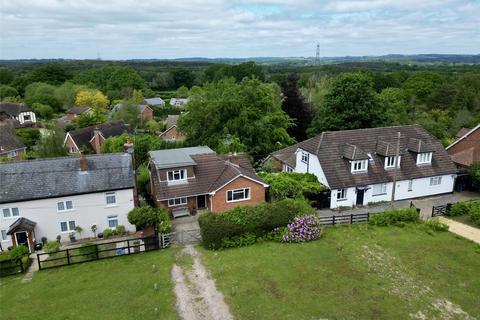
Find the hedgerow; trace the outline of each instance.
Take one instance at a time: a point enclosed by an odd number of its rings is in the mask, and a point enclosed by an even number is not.
[[[418,213],[415,208],[401,208],[397,209],[393,209],[387,210],[382,213],[371,215],[368,222],[370,225],[381,226],[387,226],[400,224],[407,223],[412,222],[410,223],[415,223],[420,222],[420,218]]]

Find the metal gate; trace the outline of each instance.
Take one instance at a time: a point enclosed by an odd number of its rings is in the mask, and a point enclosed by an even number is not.
[[[174,245],[180,245],[197,244],[201,242],[201,236],[200,229],[191,229],[189,230],[179,230],[171,233],[165,234],[160,234],[160,247],[165,248]]]

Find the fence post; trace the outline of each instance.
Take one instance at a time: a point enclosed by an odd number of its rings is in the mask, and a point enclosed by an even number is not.
[[[350,217],[350,224],[353,224],[353,214],[351,214]]]
[[[335,223],[335,215],[333,215],[332,218],[332,224],[334,227]]]
[[[70,265],[70,264],[69,249],[66,249],[67,260],[67,264]]]
[[[98,244],[95,245],[96,253],[96,260],[100,260],[99,259]]]
[[[434,217],[435,206],[432,206],[432,211],[431,216]]]
[[[40,256],[41,255],[37,254],[37,258],[39,270],[43,269],[41,267]]]
[[[130,244],[128,239],[127,241],[127,245],[128,255],[130,255]]]
[[[367,212],[367,223],[369,220],[370,213],[368,212]]]

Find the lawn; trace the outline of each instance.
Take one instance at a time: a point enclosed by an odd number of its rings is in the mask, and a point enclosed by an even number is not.
[[[327,228],[322,239],[306,244],[284,244],[268,242],[247,247],[214,252],[202,249],[203,258],[236,318],[241,319],[405,319],[413,317],[463,319],[468,315],[480,318],[480,246],[447,232],[428,234],[421,226],[389,227],[369,227],[364,225]]]
[[[17,276],[0,278],[0,311],[2,320],[15,319],[132,319],[178,319],[174,305],[173,285],[170,279],[170,273],[174,258],[172,249],[163,250],[116,258],[47,270],[36,272],[31,283],[21,283],[21,277]],[[152,264],[157,265],[157,272],[152,272]],[[158,283],[158,290],[154,289],[154,283]],[[158,308],[157,314],[154,308]]]

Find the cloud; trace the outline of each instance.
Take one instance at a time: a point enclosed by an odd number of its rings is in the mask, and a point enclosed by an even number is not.
[[[364,55],[377,55],[393,53],[480,53],[480,5],[479,1],[457,0],[371,0],[316,1],[312,0],[191,0],[161,1],[145,0],[141,1],[121,0],[0,0],[0,59],[38,58],[95,58],[98,52],[106,59],[153,58],[167,58],[201,56],[208,57],[297,56],[314,56],[316,42],[320,43],[322,56]]]

